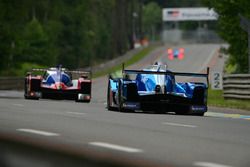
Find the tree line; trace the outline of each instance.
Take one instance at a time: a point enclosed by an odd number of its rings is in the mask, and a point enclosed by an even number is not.
[[[239,13],[249,19],[250,15],[249,9],[250,5],[250,1],[246,0],[229,1],[225,0],[218,1],[216,0],[179,0],[181,1],[171,0],[167,1],[163,0],[36,0],[0,0],[0,75],[17,75],[16,70],[24,68],[28,69],[34,64],[40,67],[47,67],[61,64],[69,68],[81,68],[99,63],[121,55],[134,47],[134,42],[143,38],[153,38],[153,32],[161,30],[161,9],[168,7],[208,6],[215,9],[220,15],[218,22],[217,28],[220,35],[224,40],[230,44],[228,51],[230,55],[229,64],[235,68],[231,72],[247,72],[248,68],[248,58],[247,33],[241,29],[240,24]]]
[[[40,66],[53,66],[57,64],[62,64],[66,67],[71,68],[81,68],[95,64],[105,60],[108,60],[118,56],[133,48],[134,46],[135,37],[139,39],[143,37],[143,25],[142,21],[143,9],[142,7],[144,4],[143,0],[52,0],[0,0],[0,59],[0,74],[4,75],[16,75],[10,70],[22,68],[24,64],[28,67],[33,64]]]

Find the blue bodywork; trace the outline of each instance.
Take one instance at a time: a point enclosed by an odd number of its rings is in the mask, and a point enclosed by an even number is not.
[[[179,49],[174,49],[173,56],[174,54],[174,58],[178,58],[179,53]]]

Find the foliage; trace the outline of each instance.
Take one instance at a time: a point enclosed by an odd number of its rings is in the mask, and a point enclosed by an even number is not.
[[[144,0],[146,4],[147,3],[154,2],[158,3],[161,7],[165,8],[178,7],[198,7],[202,6],[202,0]]]
[[[162,10],[157,3],[153,2],[149,2],[151,3],[146,4],[143,9],[143,15],[142,19],[144,31],[145,34],[148,34],[152,37],[150,38],[154,38],[155,32],[157,28],[158,30],[160,26],[162,21]]]
[[[150,46],[152,47],[148,47],[143,49],[139,52],[136,54],[131,58],[125,62],[123,63],[125,63],[125,67],[127,67],[137,62],[143,58],[151,52],[154,48],[154,47]],[[105,70],[106,71],[101,71],[94,74],[94,77],[97,77],[109,74],[116,75],[116,77],[120,76],[121,78],[121,74],[122,64],[118,64],[118,65],[112,67]]]
[[[49,43],[48,37],[39,21],[35,18],[33,18],[24,28],[22,39],[20,39],[17,43],[21,45],[18,45],[20,53],[18,53],[18,58],[17,56],[18,61],[24,61],[32,63],[38,62],[42,65],[47,65],[49,58],[51,62],[55,62],[55,60],[53,61],[53,55],[50,55],[50,53],[48,49],[47,50]]]
[[[142,1],[132,0],[107,0],[103,1],[97,0],[52,0],[44,0],[40,1],[26,0],[0,0],[0,40],[2,41],[0,44],[0,74],[7,73],[3,71],[20,69],[23,63],[36,64],[44,66],[50,66],[58,64],[62,64],[68,68],[81,68],[105,60],[118,56],[133,48],[133,37],[132,26],[138,26],[134,28],[140,29],[141,24],[132,24],[133,20],[132,16],[134,12],[138,13],[139,17],[141,16],[140,10],[142,5]]]
[[[250,10],[249,12],[250,1],[246,0],[236,0],[238,1],[232,0],[229,1],[225,0],[218,1],[216,0],[204,0],[206,4],[215,9],[215,10],[219,15],[219,21],[218,25],[219,29],[218,31],[220,35],[224,40],[230,44],[228,51],[230,55],[229,62],[231,65],[236,67],[236,69],[233,73],[246,73],[248,70],[248,47],[247,34],[240,26],[240,21],[239,14],[243,15],[245,17],[250,18]]]
[[[47,68],[47,66],[37,65],[39,64],[28,63],[24,63],[18,66],[20,67],[17,68],[12,68],[8,70],[1,72],[0,75],[7,76],[24,76],[26,73],[27,72],[34,68]]]

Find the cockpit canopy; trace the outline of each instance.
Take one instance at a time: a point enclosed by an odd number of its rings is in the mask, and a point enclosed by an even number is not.
[[[174,82],[174,76],[166,75],[153,74],[149,74],[145,73],[146,74],[141,73],[139,74],[137,74],[136,78],[137,86],[139,91],[155,91],[155,90],[157,86],[164,87],[166,86],[166,91],[172,91],[173,86]],[[169,71],[167,69],[167,65],[163,64],[158,64],[157,62],[157,64],[146,67],[143,71],[163,72]]]
[[[151,65],[143,69],[145,71],[154,71],[163,72],[167,71],[167,65],[161,64],[154,64],[156,65]]]

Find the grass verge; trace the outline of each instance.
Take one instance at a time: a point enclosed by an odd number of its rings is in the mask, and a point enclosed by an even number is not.
[[[125,63],[125,67],[129,66],[139,61],[151,52],[155,47],[151,46],[146,48],[145,48],[140,51],[140,52],[136,54],[131,58],[125,62],[123,63]],[[122,64],[116,64],[118,65],[105,69],[107,70],[100,71],[93,74],[93,78],[95,78],[112,73],[118,71],[122,69]]]
[[[223,98],[223,90],[213,90],[209,89],[208,92],[208,105],[212,106],[221,107],[231,108],[247,110],[250,111],[250,100],[227,100]]]

